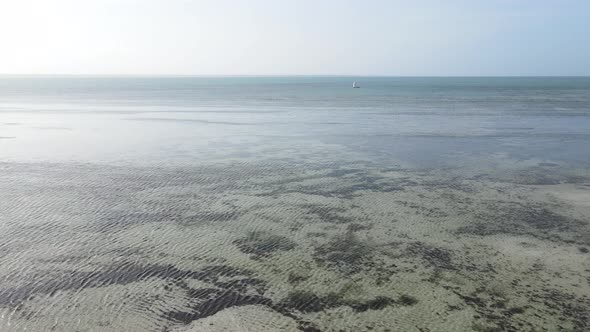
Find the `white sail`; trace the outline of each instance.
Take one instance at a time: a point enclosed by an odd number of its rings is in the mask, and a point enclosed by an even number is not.
[[[353,83],[353,88],[359,88],[359,87],[356,82],[355,80]]]

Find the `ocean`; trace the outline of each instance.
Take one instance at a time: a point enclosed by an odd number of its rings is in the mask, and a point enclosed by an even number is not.
[[[588,331],[590,323],[590,77],[151,77],[1,76],[0,85],[0,331],[560,331]]]

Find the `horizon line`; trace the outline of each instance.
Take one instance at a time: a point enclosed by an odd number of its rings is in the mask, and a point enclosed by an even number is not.
[[[278,77],[350,77],[373,78],[590,78],[590,75],[392,75],[386,74],[382,75],[364,74],[110,74],[24,74],[16,74],[0,73],[0,77],[4,78],[9,77],[100,77],[137,77],[154,78],[158,77],[163,78],[219,78],[235,78]]]

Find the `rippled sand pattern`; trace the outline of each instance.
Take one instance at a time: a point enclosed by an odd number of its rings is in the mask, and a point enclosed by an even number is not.
[[[385,167],[369,162],[328,162],[308,156],[307,161],[231,162],[195,167],[124,167],[63,164],[5,163],[0,165],[0,259],[0,306],[2,330],[59,331],[529,331],[587,331],[590,327],[590,205],[590,181],[576,178],[576,184],[536,184],[516,173],[443,176],[440,170],[413,170],[400,167]]]

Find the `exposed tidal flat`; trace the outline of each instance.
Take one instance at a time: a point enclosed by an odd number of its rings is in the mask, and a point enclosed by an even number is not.
[[[371,95],[371,84],[364,84],[358,101],[347,95],[347,104],[361,108],[338,111],[338,101],[327,110],[317,106],[326,102],[309,90],[301,105],[311,104],[312,111],[273,100],[303,93],[293,87],[270,89],[271,101],[242,101],[229,112],[212,106],[216,111],[158,111],[157,116],[143,106],[130,110],[118,101],[111,111],[59,110],[22,112],[7,109],[1,112],[0,136],[15,138],[0,141],[0,298],[0,331],[439,331],[587,331],[590,327],[590,172],[588,156],[587,111],[588,87],[564,88],[544,99],[537,95],[536,81],[520,88],[501,88],[492,95],[456,88],[449,116],[442,116],[448,107],[418,100],[430,98],[431,82],[410,102],[406,93],[392,99]],[[561,116],[540,109],[539,104],[568,107]],[[529,105],[524,114],[512,109],[515,105]],[[391,106],[403,109],[396,115],[383,110]],[[70,130],[44,130],[40,128],[66,128]],[[221,97],[210,104],[223,104]],[[241,108],[251,103],[260,107]]]

